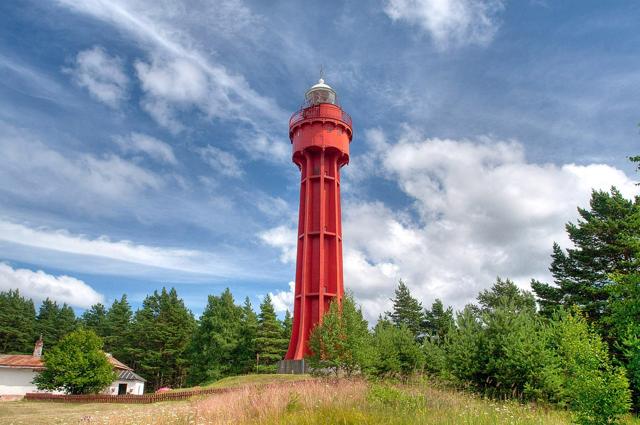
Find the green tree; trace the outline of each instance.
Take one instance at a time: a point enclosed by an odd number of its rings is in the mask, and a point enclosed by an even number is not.
[[[609,313],[603,320],[606,324],[614,341],[613,348],[621,361],[627,369],[627,375],[633,391],[634,406],[640,405],[640,273],[632,273],[627,275],[612,275],[612,279],[616,284],[609,287],[610,298]]]
[[[105,328],[104,347],[105,351],[110,353],[119,360],[129,365],[133,363],[132,351],[135,344],[132,333],[132,324],[133,312],[125,294],[119,299],[115,298],[105,316],[104,323]]]
[[[454,316],[453,309],[449,307],[445,309],[441,299],[436,299],[430,309],[425,309],[424,318],[425,318],[424,327],[426,333],[432,342],[440,343],[443,342],[449,329],[454,325]]]
[[[240,333],[237,353],[234,360],[238,363],[238,373],[247,373],[253,371],[256,361],[256,355],[257,351],[256,342],[259,324],[257,315],[254,311],[251,303],[249,297],[246,297],[242,310],[240,322]]]
[[[490,312],[501,306],[506,305],[517,312],[536,312],[536,302],[534,296],[530,292],[519,289],[511,279],[502,280],[499,276],[490,289],[481,291],[477,298],[482,312]]]
[[[189,383],[196,384],[219,379],[237,373],[238,367],[237,355],[240,342],[242,309],[235,304],[231,291],[227,288],[220,296],[209,295],[207,305],[201,316],[192,338],[190,345],[191,368],[189,378]]]
[[[156,291],[144,299],[141,309],[136,312],[132,326],[132,333],[136,341],[131,350],[137,371],[148,380],[149,386],[154,389],[164,386],[181,387],[185,382],[189,367],[189,360],[187,350],[195,325],[195,321],[191,313],[185,306],[183,300],[179,298],[175,289],[167,290],[163,287],[161,292]]]
[[[409,289],[404,282],[400,280],[396,289],[394,298],[392,299],[393,307],[392,311],[387,313],[393,323],[398,327],[405,325],[414,335],[415,339],[420,339],[423,332],[423,322],[425,321],[422,304],[415,298],[411,294]]]
[[[72,308],[66,304],[59,306],[56,302],[46,298],[41,305],[36,320],[36,333],[42,335],[46,347],[55,345],[66,335],[76,329],[77,325],[75,314]]]
[[[341,303],[333,301],[330,306],[329,310],[323,317],[322,322],[313,329],[309,342],[311,353],[308,359],[311,367],[317,370],[325,370],[332,371],[337,375],[342,370],[348,375],[367,369],[371,362],[371,336],[368,330],[367,322],[363,318],[361,310],[357,307],[351,294],[345,294]]]
[[[612,188],[610,193],[602,191],[593,191],[589,209],[578,208],[579,216],[577,223],[567,223],[566,229],[573,246],[565,251],[556,243],[553,248],[552,263],[550,269],[554,279],[554,285],[535,281],[531,283],[543,311],[549,314],[558,307],[578,306],[592,320],[597,322],[606,312],[608,296],[608,286],[613,283],[610,276],[614,273],[625,275],[640,270],[640,253],[638,239],[640,232],[640,197],[628,201],[616,188]]]
[[[597,333],[593,331],[582,315],[574,312],[570,314],[562,313],[557,314],[555,320],[551,322],[553,339],[552,343],[559,359],[562,372],[559,376],[563,377],[564,381],[563,385],[567,402],[574,412],[576,421],[583,425],[602,425],[618,423],[621,416],[627,413],[630,407],[630,393],[627,379],[623,369],[614,367],[611,362],[606,345]]]
[[[40,390],[61,390],[71,394],[87,394],[96,393],[104,389],[115,380],[116,375],[111,364],[102,349],[102,341],[93,331],[80,329],[72,332],[61,339],[60,343],[44,352],[43,359],[46,369],[37,375],[34,381]]]
[[[34,342],[36,338],[35,323],[36,317],[35,308],[32,300],[21,296],[18,289],[5,292],[0,292],[0,353],[26,353],[32,351]]]
[[[284,357],[287,348],[288,340],[284,338],[284,328],[277,318],[275,312],[270,296],[268,294],[260,305],[259,322],[256,341],[256,348],[259,358],[260,370],[268,372],[275,372],[275,364]]]
[[[392,325],[388,322],[380,320],[373,331],[372,344],[374,351],[370,369],[374,375],[391,377],[398,376],[405,379],[410,375],[420,370],[424,363],[424,355],[413,334],[404,324],[398,327]]]
[[[292,318],[291,314],[288,309],[285,313],[285,316],[283,321],[284,335],[283,333],[284,337],[288,342],[290,340],[292,332]]]
[[[80,322],[85,329],[89,329],[94,331],[99,337],[104,338],[108,333],[106,321],[106,314],[107,312],[104,305],[99,303],[93,305],[82,314],[80,318]]]

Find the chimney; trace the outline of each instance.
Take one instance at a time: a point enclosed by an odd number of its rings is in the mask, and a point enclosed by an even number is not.
[[[33,358],[34,357],[40,358],[42,356],[43,342],[42,335],[40,335],[40,337],[35,343],[33,354]]]

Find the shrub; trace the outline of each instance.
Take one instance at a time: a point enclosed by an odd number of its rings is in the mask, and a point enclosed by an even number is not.
[[[607,347],[598,334],[592,330],[582,315],[578,312],[558,314],[551,324],[554,338],[553,343],[558,354],[564,376],[567,402],[574,412],[576,421],[583,425],[600,425],[617,423],[620,417],[629,411],[631,400],[629,385],[624,369],[613,367],[609,355]]]

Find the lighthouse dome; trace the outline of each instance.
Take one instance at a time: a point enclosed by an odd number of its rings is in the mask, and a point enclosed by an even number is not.
[[[311,106],[323,103],[336,104],[336,93],[330,86],[326,84],[322,78],[306,92],[305,97],[306,102],[308,106]]]

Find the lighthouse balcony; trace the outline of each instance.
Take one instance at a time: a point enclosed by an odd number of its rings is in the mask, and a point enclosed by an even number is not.
[[[322,103],[319,104],[303,108],[294,113],[291,117],[289,123],[290,130],[294,126],[302,121],[309,119],[331,119],[340,121],[350,128],[352,127],[352,118],[338,106],[330,103]]]

